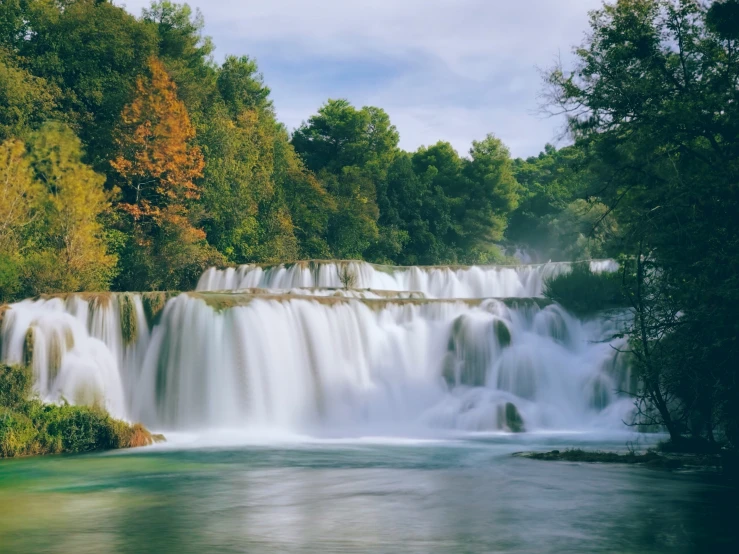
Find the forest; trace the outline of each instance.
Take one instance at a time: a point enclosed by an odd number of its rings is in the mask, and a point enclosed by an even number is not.
[[[204,18],[185,4],[156,0],[138,18],[104,0],[2,0],[0,16],[0,301],[6,302],[50,292],[189,290],[207,267],[307,259],[358,259],[387,264],[410,265],[515,263],[515,250],[535,252],[541,261],[619,258],[618,302],[631,306],[630,351],[642,384],[635,425],[664,424],[675,443],[739,443],[739,112],[739,4],[735,1],[619,0],[591,13],[589,34],[575,49],[575,62],[545,71],[545,105],[554,115],[565,115],[572,144],[558,149],[548,144],[538,156],[514,160],[504,143],[491,132],[460,153],[444,140],[409,153],[399,148],[399,134],[384,109],[330,98],[294,131],[280,123],[255,59],[230,55],[216,63],[213,40],[203,34]],[[577,282],[561,300],[578,295]]]
[[[207,266],[259,262],[339,258],[398,264],[463,264],[505,262],[505,244],[534,248],[555,259],[603,254],[601,242],[589,240],[592,223],[604,214],[604,206],[586,193],[580,150],[547,148],[537,159],[513,160],[504,144],[490,133],[461,154],[444,141],[408,153],[398,148],[399,135],[385,111],[372,105],[359,108],[342,99],[330,99],[292,134],[277,120],[268,89],[253,58],[228,56],[220,65],[213,60],[214,43],[203,34],[203,17],[186,6],[157,0],[138,19],[110,3],[91,0],[59,1],[8,0],[0,5],[0,170],[3,186],[0,295],[4,301],[54,291],[99,290],[188,290]]]

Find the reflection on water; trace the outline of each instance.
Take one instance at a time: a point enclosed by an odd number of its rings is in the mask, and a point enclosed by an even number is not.
[[[102,455],[5,461],[0,464],[0,552],[131,553],[160,552],[416,552],[421,553],[554,552],[699,552],[733,551],[737,544],[735,521],[738,506],[736,492],[711,476],[618,466],[539,462],[508,456],[522,447],[506,439],[409,444],[310,444],[276,447],[256,446],[224,449],[152,450]],[[548,448],[564,439],[548,439],[548,443],[523,446]]]

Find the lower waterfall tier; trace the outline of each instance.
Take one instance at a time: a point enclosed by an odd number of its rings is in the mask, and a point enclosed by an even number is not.
[[[46,400],[104,404],[113,415],[139,421],[156,430],[267,427],[307,433],[317,429],[359,429],[379,433],[401,428],[429,428],[474,431],[514,431],[553,429],[620,428],[632,406],[619,392],[632,388],[626,358],[617,351],[622,339],[610,340],[619,326],[619,319],[603,318],[583,322],[570,316],[558,306],[540,299],[428,300],[376,293],[367,298],[291,294],[209,293],[184,293],[168,300],[156,294],[67,295],[13,304],[2,313],[1,358],[4,363],[28,363],[33,367],[37,392]]]

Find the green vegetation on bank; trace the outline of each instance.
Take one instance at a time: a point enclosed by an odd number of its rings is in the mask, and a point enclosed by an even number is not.
[[[628,299],[623,291],[622,276],[621,272],[593,272],[588,263],[580,263],[574,265],[571,271],[546,280],[544,286],[544,296],[560,304],[573,313],[580,316],[588,316],[604,310],[628,307]]]
[[[46,404],[31,397],[31,373],[29,368],[0,365],[0,458],[45,454],[66,453],[79,453],[100,450],[145,446],[162,437],[154,437],[140,424],[133,425],[114,419],[100,408],[81,406]]]
[[[589,451],[578,449],[568,449],[566,450],[555,450],[547,452],[523,452],[513,453],[514,456],[536,460],[547,461],[557,461],[589,463],[628,464],[626,465],[638,464],[657,469],[703,468],[708,469],[722,468],[727,474],[735,475],[734,460],[726,452],[724,456],[719,456],[718,452],[699,454],[666,454],[651,450],[641,453],[632,451],[625,453],[594,451]]]

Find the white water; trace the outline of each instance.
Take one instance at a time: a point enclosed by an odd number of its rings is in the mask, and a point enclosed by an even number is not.
[[[380,266],[358,261],[319,262],[301,262],[289,265],[281,264],[271,266],[247,265],[221,270],[213,268],[206,271],[198,282],[197,290],[208,291],[256,288],[287,289],[311,287],[328,288],[342,288],[340,274],[345,271],[356,278],[353,288],[395,291],[418,291],[431,298],[541,297],[545,279],[570,271],[571,264],[563,262],[515,266],[425,267],[402,267]],[[593,260],[590,264],[592,271],[617,271],[618,265],[612,260]]]
[[[149,331],[144,314],[141,299],[138,295],[131,295],[137,322],[137,334],[129,344],[124,344],[118,295],[106,295],[87,299],[85,295],[70,294],[66,299],[56,298],[23,301],[13,305],[4,313],[0,330],[0,361],[9,364],[30,363],[33,370],[35,391],[41,399],[50,402],[66,401],[77,404],[102,405],[116,417],[125,417],[130,413],[129,404],[135,393],[131,386],[141,364],[149,342]],[[29,356],[27,346],[31,347],[33,354]]]
[[[7,363],[32,362],[37,393],[49,402],[102,403],[116,416],[140,421],[157,430],[240,429],[272,429],[279,432],[342,435],[354,434],[425,436],[430,432],[469,431],[622,429],[632,402],[616,392],[631,388],[628,368],[615,349],[624,340],[609,341],[620,322],[605,317],[582,323],[555,305],[533,300],[498,301],[428,300],[406,293],[296,289],[289,291],[260,290],[232,293],[188,292],[168,301],[158,324],[149,330],[140,295],[132,295],[136,324],[135,335],[124,341],[121,325],[121,295],[78,295],[12,304],[2,317],[0,359]],[[499,284],[499,269],[471,268],[445,274],[446,285],[456,290],[486,290],[497,296],[507,296],[509,283]],[[426,293],[445,290],[430,271],[411,267],[403,275],[426,276]],[[545,270],[528,271],[530,282],[540,279]],[[282,268],[271,274],[288,280],[289,270]],[[387,290],[400,284],[400,278],[382,283]]]

